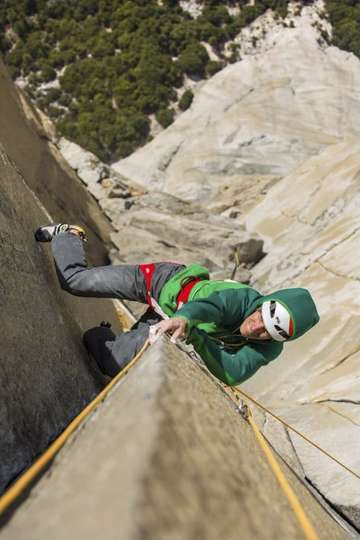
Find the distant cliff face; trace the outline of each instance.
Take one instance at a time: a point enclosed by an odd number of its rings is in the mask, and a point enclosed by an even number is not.
[[[284,176],[310,156],[315,155],[323,148],[340,140],[345,136],[360,134],[359,60],[351,54],[342,52],[332,46],[324,49],[318,45],[318,33],[305,20],[297,29],[286,29],[272,37],[275,44],[263,53],[246,57],[243,61],[227,67],[202,86],[189,110],[172,126],[130,157],[117,163],[114,167],[117,171],[148,186],[164,190],[175,195],[204,204],[216,194],[220,197],[224,185],[245,187],[251,174],[263,177]]]
[[[199,89],[191,109],[145,147],[114,166],[121,179],[114,174],[102,182],[102,170],[85,181],[116,229],[111,237],[118,249],[112,252],[112,260],[123,262],[168,258],[192,262],[197,259],[215,270],[221,268],[236,245],[246,243],[253,234],[263,239],[267,255],[252,270],[252,284],[264,293],[281,287],[302,286],[311,289],[319,308],[322,322],[302,339],[287,346],[281,358],[257,374],[245,386],[280,415],[354,470],[360,471],[359,449],[357,431],[360,419],[357,383],[360,376],[358,327],[360,320],[358,304],[360,279],[356,257],[360,224],[358,180],[360,176],[360,63],[358,59],[333,47],[320,46],[318,34],[305,18],[299,21],[298,27],[269,35],[262,53],[249,56],[219,73]],[[325,496],[360,527],[358,481],[298,438],[276,427],[270,418],[265,418],[264,431],[280,452],[287,453],[290,463],[299,462],[303,472]],[[124,189],[120,184],[128,179],[145,187]]]
[[[258,373],[245,386],[312,439],[356,471],[360,470],[360,446],[358,432],[360,421],[358,382],[360,375],[359,353],[360,295],[358,260],[359,247],[360,209],[360,63],[357,58],[336,48],[319,46],[317,32],[304,20],[297,29],[284,29],[261,55],[250,56],[223,70],[201,88],[191,108],[172,126],[145,147],[116,165],[116,170],[150,188],[154,187],[193,201],[220,213],[232,213],[234,225],[245,224],[249,232],[256,232],[264,239],[266,256],[253,270],[253,285],[265,292],[284,287],[305,286],[314,294],[321,316],[321,323],[303,338],[288,346],[280,359]],[[305,474],[320,491],[358,525],[360,504],[358,480],[289,432],[296,458],[300,460]],[[271,419],[267,419],[265,431],[281,452],[284,448]]]

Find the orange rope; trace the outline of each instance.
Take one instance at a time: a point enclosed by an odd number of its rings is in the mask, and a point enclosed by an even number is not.
[[[237,388],[231,387],[231,391],[236,394],[240,394],[248,400],[255,404],[258,407],[271,416],[287,428],[295,433],[315,448],[321,452],[340,466],[345,470],[360,480],[360,474],[353,470],[348,466],[343,463],[338,459],[302,433],[275,414],[273,413],[263,405],[257,401],[252,397],[243,391]]]
[[[141,357],[149,345],[149,341],[147,340],[140,351],[128,365],[112,379],[109,383],[81,412],[78,416],[74,418],[71,422],[61,434],[33,464],[27,471],[23,473],[17,481],[6,491],[4,495],[0,497],[0,515],[4,512],[55,456],[64,445],[70,436],[98,405],[106,398],[113,387],[122,379]]]
[[[304,533],[305,538],[308,540],[320,540],[307,516],[301,504],[295,494],[284,474],[275,458],[273,453],[264,437],[260,431],[252,415],[250,410],[247,420],[248,420],[261,447],[276,478],[280,486],[288,500],[291,507]]]

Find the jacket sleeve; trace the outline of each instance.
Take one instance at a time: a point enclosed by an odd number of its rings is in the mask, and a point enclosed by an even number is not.
[[[229,385],[236,385],[242,383],[250,377],[261,367],[267,364],[278,356],[282,350],[283,346],[281,343],[256,343],[246,344],[236,351],[232,352],[227,351],[219,346],[216,342],[212,341],[206,333],[198,329],[194,329],[189,340],[200,355],[210,372],[220,380]]]
[[[243,320],[246,311],[250,300],[249,293],[250,289],[233,290],[229,289],[222,291],[216,292],[212,294],[207,298],[188,302],[172,316],[177,317],[181,317],[187,320],[188,326],[189,332],[200,323],[214,323],[218,326],[232,328],[238,324]]]

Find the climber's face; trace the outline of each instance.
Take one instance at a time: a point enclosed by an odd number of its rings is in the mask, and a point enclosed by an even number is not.
[[[240,327],[240,331],[241,335],[247,338],[252,338],[262,340],[267,340],[272,339],[270,335],[267,331],[265,327],[261,312],[261,309],[255,311],[251,314],[241,323]]]

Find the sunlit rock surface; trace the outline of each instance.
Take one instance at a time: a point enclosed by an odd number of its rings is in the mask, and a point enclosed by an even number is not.
[[[44,476],[25,503],[1,532],[1,540],[62,540],[66,538],[120,540],[196,540],[200,539],[253,540],[303,539],[304,535],[249,426],[242,418],[222,390],[187,357],[173,345],[164,340],[156,343],[119,383],[82,429],[78,430],[56,459],[50,473]],[[283,466],[284,471],[297,494],[307,515],[322,540],[344,540],[349,537],[330,517],[301,483]]]
[[[234,268],[234,251],[239,253],[242,265],[236,272],[236,278],[245,282],[250,280],[249,268],[263,256],[262,242],[256,234],[248,234],[244,226],[239,223],[234,224],[234,218],[238,216],[238,207],[232,214],[231,210],[220,215],[217,207],[204,208],[200,205],[157,190],[147,190],[100,162],[96,156],[84,150],[79,146],[64,139],[60,139],[59,150],[96,200],[106,216],[112,223],[113,231],[110,235],[113,245],[110,255],[112,263],[137,263],[143,261],[175,260],[185,264],[198,263],[204,264],[219,278],[230,277]],[[238,200],[234,195],[229,193],[234,201]]]
[[[281,287],[305,286],[314,294],[321,316],[321,323],[307,335],[287,347],[280,359],[263,369],[244,386],[354,471],[360,473],[360,446],[359,442],[360,406],[358,383],[360,377],[359,358],[360,291],[358,262],[360,217],[359,179],[360,175],[360,63],[357,58],[334,47],[319,46],[317,32],[306,23],[297,29],[285,29],[275,37],[273,46],[224,69],[205,84],[198,93],[191,108],[169,128],[145,147],[116,165],[115,169],[149,188],[160,189],[198,203],[215,214],[232,215],[234,224],[245,225],[249,233],[257,233],[265,241],[264,252],[269,254],[252,269],[252,284],[265,293]],[[359,480],[289,432],[295,452],[300,460],[305,474],[322,493],[359,527],[360,523]],[[284,445],[279,443],[279,431],[268,418],[264,430],[280,451]]]
[[[360,361],[360,277],[358,265],[360,218],[360,139],[352,139],[329,147],[316,157],[310,159],[278,183],[261,203],[245,217],[248,229],[258,232],[264,239],[268,255],[253,270],[254,285],[265,291],[294,286],[304,286],[310,288],[315,297],[321,317],[320,323],[307,335],[287,347],[280,359],[245,385],[256,393],[299,429],[356,472],[360,473],[360,401],[359,397]],[[290,432],[290,436],[307,475],[320,491],[346,514],[359,524],[360,497],[359,492],[360,481],[314,449]]]
[[[288,347],[282,357],[258,373],[245,387],[297,428],[359,473],[359,418],[358,379],[359,274],[357,266],[359,215],[358,197],[360,117],[360,72],[358,59],[333,47],[319,47],[317,31],[305,24],[297,30],[285,29],[275,37],[273,46],[223,70],[200,88],[191,109],[148,145],[115,166],[122,180],[144,185],[143,192],[125,188],[101,169],[93,176],[82,178],[117,230],[111,236],[117,248],[111,255],[114,262],[169,257],[187,262],[197,259],[215,270],[226,262],[234,245],[259,234],[265,242],[264,252],[270,252],[253,270],[253,284],[264,292],[287,286],[309,287],[319,306],[322,321],[311,333]],[[267,417],[263,429],[274,445],[302,475],[306,475],[318,490],[359,526],[359,482],[290,432],[289,437]],[[17,148],[13,133],[9,148]],[[59,208],[65,204],[61,197]]]
[[[117,171],[149,187],[163,190],[189,200],[197,200],[204,204],[225,184],[245,186],[249,175],[276,176],[288,174],[296,165],[346,136],[360,134],[360,82],[359,59],[334,47],[323,48],[318,44],[319,35],[311,25],[305,24],[296,29],[285,29],[274,37],[274,45],[261,54],[246,57],[243,61],[230,65],[210,79],[199,91],[190,109],[171,126],[143,148],[113,166]]]

